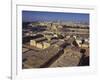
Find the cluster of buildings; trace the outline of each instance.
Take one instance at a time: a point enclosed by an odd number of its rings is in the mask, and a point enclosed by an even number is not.
[[[56,45],[56,44],[66,42],[66,40],[72,37],[73,34],[74,39],[80,48],[81,47],[89,47],[89,28],[87,26],[89,25],[77,24],[77,25],[74,23],[70,23],[72,22],[68,23],[54,22],[55,23],[49,22],[39,22],[36,26],[36,23],[34,27],[34,24],[30,23],[31,28],[29,29],[23,29],[23,43],[29,42],[30,46],[33,46],[41,49],[45,49],[51,46],[52,45]],[[34,30],[41,29],[42,29],[43,27],[44,31],[39,31],[41,32],[35,31],[34,33]],[[84,44],[81,44],[83,39],[84,39]]]
[[[65,46],[69,45],[73,46],[73,44],[78,47],[84,47],[88,48],[89,46],[89,40],[88,39],[84,39],[84,44],[83,44],[81,39],[77,39],[77,37],[75,36],[66,36],[65,38],[61,39],[57,38],[59,37],[51,36],[46,36],[48,37],[42,36],[38,37],[39,36],[40,34],[35,35],[37,36],[37,39],[36,37],[34,38],[30,39],[30,46],[33,46],[37,48],[44,49],[45,49],[51,46],[52,45],[60,47],[61,46]]]

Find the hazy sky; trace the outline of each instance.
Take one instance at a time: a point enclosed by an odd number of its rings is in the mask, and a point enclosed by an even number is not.
[[[84,22],[88,23],[89,21],[89,14],[79,13],[69,13],[55,12],[49,12],[35,11],[22,11],[22,20],[23,22],[27,22],[32,21],[30,22],[35,21],[67,21],[80,22]]]

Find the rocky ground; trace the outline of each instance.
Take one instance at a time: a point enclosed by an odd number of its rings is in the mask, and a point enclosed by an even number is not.
[[[44,68],[51,67],[49,68],[56,67],[65,67],[80,66],[85,66],[89,65],[89,49],[85,49],[85,53],[83,48],[83,53],[82,51],[81,53],[82,49],[80,48],[72,47],[70,46],[63,49],[59,47],[52,46],[48,48],[43,50],[36,50],[23,48],[23,52],[22,57],[23,55],[22,59],[24,60],[22,60],[23,66],[22,64],[23,68],[23,69],[30,68]]]

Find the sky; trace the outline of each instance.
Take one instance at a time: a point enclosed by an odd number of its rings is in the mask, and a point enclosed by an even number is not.
[[[23,22],[27,22],[40,21],[63,21],[61,22],[65,21],[63,22],[67,21],[78,22],[86,23],[89,23],[89,14],[81,13],[69,13],[65,12],[67,13],[61,12],[50,12],[36,11],[22,11],[22,20]]]

